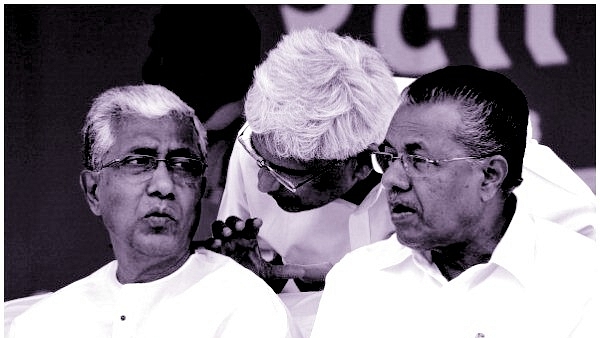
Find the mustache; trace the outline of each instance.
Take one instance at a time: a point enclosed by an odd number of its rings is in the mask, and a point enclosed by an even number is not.
[[[391,211],[395,213],[408,212],[417,212],[417,206],[411,201],[406,200],[400,197],[400,195],[397,190],[396,192],[391,188],[388,192],[388,196],[387,201]]]
[[[150,209],[150,211],[146,213],[144,217],[146,218],[153,217],[166,217],[174,221],[176,221],[175,213],[171,208],[164,206],[158,206]]]

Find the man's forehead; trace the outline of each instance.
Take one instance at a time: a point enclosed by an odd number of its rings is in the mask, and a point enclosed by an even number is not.
[[[265,138],[262,134],[252,133],[251,136],[251,143],[254,151],[261,157],[272,165],[273,165],[275,169],[307,170],[311,168],[321,167],[332,162],[328,160],[315,159],[310,161],[303,161],[290,157],[282,157],[269,151],[269,147],[267,147]]]
[[[407,145],[417,146],[425,144],[431,139],[450,138],[455,134],[456,129],[461,122],[457,103],[451,101],[445,102],[404,105],[399,108],[391,122],[386,137],[388,144],[396,146],[400,143],[403,147]]]
[[[137,117],[129,117],[121,121],[115,130],[115,142],[114,146],[130,151],[139,150],[162,152],[179,152],[196,153],[200,151],[198,141],[198,135],[193,124],[189,122],[190,120],[170,117],[153,118]]]

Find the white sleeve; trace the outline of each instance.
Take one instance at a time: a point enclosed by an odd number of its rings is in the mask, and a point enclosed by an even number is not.
[[[315,338],[344,337],[358,337],[362,335],[355,329],[362,327],[359,323],[363,323],[366,319],[362,318],[362,312],[364,309],[356,308],[354,302],[357,290],[356,285],[353,284],[354,279],[351,274],[347,273],[345,264],[337,263],[326,277],[325,287],[320,301],[310,337]],[[358,288],[358,292],[363,291]]]
[[[247,163],[243,163],[244,159],[243,153],[244,149],[240,146],[239,142],[236,141],[233,147],[229,162],[224,190],[218,212],[217,219],[224,221],[228,217],[233,215],[245,220],[251,216],[249,210],[244,177],[244,165],[250,165]]]
[[[527,203],[534,215],[566,226],[594,240],[598,221],[596,213],[596,196],[581,178],[549,148],[539,144],[535,139],[529,139],[526,148],[523,165],[523,183],[515,189],[515,194],[519,200]]]

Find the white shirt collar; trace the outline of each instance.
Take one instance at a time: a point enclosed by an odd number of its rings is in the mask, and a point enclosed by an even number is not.
[[[491,264],[501,267],[513,275],[521,284],[525,285],[529,282],[531,274],[533,270],[535,249],[535,223],[531,216],[526,212],[526,207],[523,202],[518,202],[515,213],[507,230],[500,242],[494,250],[491,259],[487,264]],[[380,269],[387,269],[401,264],[411,257],[417,264],[426,266],[431,265],[431,258],[429,254],[424,255],[419,252],[406,247],[399,243],[396,236],[392,235],[389,239],[385,240],[388,250],[380,257],[381,261]]]

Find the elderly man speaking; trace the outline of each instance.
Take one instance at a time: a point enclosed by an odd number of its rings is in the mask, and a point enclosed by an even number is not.
[[[91,211],[101,218],[109,234],[116,259],[88,276],[61,289],[36,304],[13,321],[10,337],[146,337],[291,337],[286,309],[270,287],[255,275],[229,258],[207,250],[190,251],[190,243],[200,216],[200,202],[205,186],[206,132],[190,107],[164,87],[152,85],[113,87],[96,98],[88,114],[83,130],[85,168],[80,177],[81,186]]]

